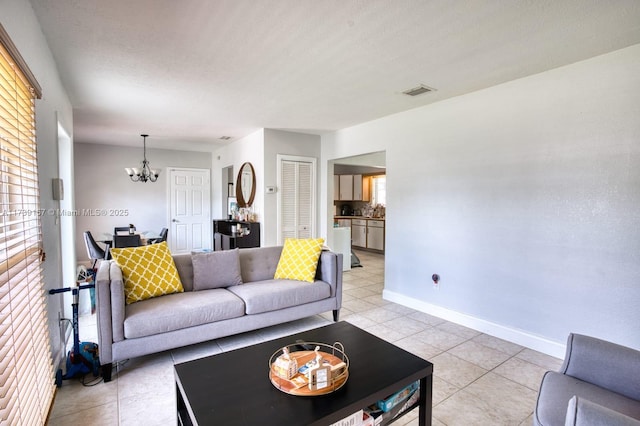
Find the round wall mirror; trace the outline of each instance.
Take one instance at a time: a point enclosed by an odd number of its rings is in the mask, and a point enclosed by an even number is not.
[[[237,204],[239,208],[250,207],[254,201],[256,186],[256,179],[254,169],[251,163],[245,162],[241,167],[237,176],[236,189],[236,194]]]

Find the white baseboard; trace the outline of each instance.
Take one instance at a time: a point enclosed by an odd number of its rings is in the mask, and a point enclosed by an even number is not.
[[[556,342],[537,335],[482,319],[435,305],[395,292],[386,289],[382,291],[384,299],[419,311],[481,332],[508,341],[546,354],[557,358],[564,359],[566,344]]]

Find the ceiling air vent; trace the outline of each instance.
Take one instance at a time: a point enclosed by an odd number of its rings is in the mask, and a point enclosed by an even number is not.
[[[421,94],[430,92],[436,90],[434,89],[424,85],[420,85],[420,86],[401,92],[403,93],[410,96],[416,96]]]
[[[222,136],[218,139],[223,140],[229,140],[232,138],[229,136]]]

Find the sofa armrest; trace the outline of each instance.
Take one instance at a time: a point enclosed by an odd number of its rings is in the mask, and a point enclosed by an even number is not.
[[[124,340],[124,328],[125,306],[124,287],[121,269],[117,265],[115,262],[101,262],[100,266],[96,275],[96,311],[98,335],[98,342],[100,353],[101,364],[110,364],[113,360],[112,347],[112,343]]]
[[[124,282],[121,269],[115,262],[111,262],[110,273],[111,282],[110,284],[111,306],[111,314],[113,341],[116,342],[124,340],[125,301],[124,286]]]
[[[111,363],[112,357],[112,341],[113,343],[112,328],[111,299],[110,284],[110,262],[101,262],[96,275],[95,289],[96,307],[96,314],[98,338],[98,345],[100,353],[100,359],[102,364],[106,364]]]
[[[640,380],[636,380],[640,375],[640,351],[596,338],[572,333],[568,338],[565,359],[560,372],[636,400],[640,400]]]
[[[316,279],[318,279],[328,283],[331,287],[331,297],[338,297],[338,306],[341,306],[342,288],[342,277],[343,255],[340,253],[336,253],[331,251],[323,250],[320,255],[319,262],[316,275]]]
[[[569,400],[565,422],[565,426],[599,426],[603,425],[616,426],[640,426],[640,421],[585,399],[574,396]]]

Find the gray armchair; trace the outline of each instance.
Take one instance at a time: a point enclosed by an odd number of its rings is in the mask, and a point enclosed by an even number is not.
[[[565,359],[559,372],[546,372],[542,380],[534,415],[534,426],[576,425],[585,426],[605,425],[609,426],[618,425],[640,426],[640,351],[595,338],[578,334],[570,334],[568,338]]]

